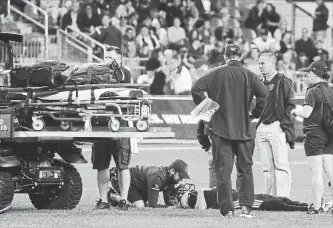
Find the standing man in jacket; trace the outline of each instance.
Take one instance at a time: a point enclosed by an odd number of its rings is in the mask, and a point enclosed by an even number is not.
[[[266,190],[266,194],[276,197],[290,197],[291,185],[291,174],[288,159],[288,151],[289,145],[293,150],[295,138],[296,138],[294,125],[290,113],[295,107],[294,100],[294,92],[292,86],[292,81],[282,74],[276,71],[276,63],[277,59],[274,53],[262,53],[259,59],[259,67],[264,77],[265,81],[264,83],[269,91],[266,104],[261,116],[260,115],[257,131],[257,146],[259,151],[264,174]]]
[[[216,102],[220,105],[209,124],[212,143],[212,152],[217,178],[218,198],[220,209],[220,213],[225,217],[234,217],[234,209],[232,199],[232,192],[231,175],[234,163],[234,157],[237,156],[236,168],[237,166],[240,197],[240,204],[242,207],[241,217],[252,217],[251,212],[254,199],[254,189],[252,167],[253,163],[252,158],[255,144],[254,140],[255,136],[255,128],[251,126],[251,115],[258,119],[265,104],[265,99],[268,93],[267,89],[255,74],[242,66],[242,54],[240,49],[237,45],[231,44],[226,47],[224,55],[227,64],[213,69],[204,76],[196,81],[192,88],[192,95],[194,103],[197,105],[206,98],[205,91],[209,98]],[[256,105],[251,114],[250,105],[254,95],[257,98]]]
[[[329,16],[329,11],[327,7],[325,6],[324,1],[325,0],[316,0],[316,2],[318,6],[315,11],[315,13],[313,21],[313,33],[315,41],[321,40],[323,42],[326,35],[326,31],[329,26],[328,27],[327,23]]]

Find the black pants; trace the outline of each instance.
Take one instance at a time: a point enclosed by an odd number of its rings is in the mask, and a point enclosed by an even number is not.
[[[237,158],[236,163],[237,173],[237,179],[239,191],[239,198],[240,206],[247,206],[252,207],[254,200],[254,188],[252,168],[253,163],[252,159],[255,143],[254,139],[245,141],[229,140],[211,133],[213,156],[217,178],[218,200],[221,214],[225,215],[228,211],[232,211],[234,210],[233,206],[232,191],[231,174],[233,169],[235,154]]]

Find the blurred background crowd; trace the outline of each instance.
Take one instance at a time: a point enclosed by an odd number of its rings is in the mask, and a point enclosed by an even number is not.
[[[250,8],[241,0],[74,0],[31,0],[32,3],[46,10],[49,14],[48,21],[51,33],[56,33],[58,28],[65,30],[69,28],[72,34],[85,42],[75,31],[79,31],[88,35],[103,44],[120,47],[127,60],[125,65],[130,69],[139,66],[145,67],[145,72],[132,70],[133,82],[141,84],[147,84],[151,85],[150,93],[155,94],[189,94],[192,83],[212,68],[225,63],[223,56],[224,47],[230,43],[235,43],[242,48],[244,55],[243,63],[245,67],[260,75],[258,60],[260,53],[267,51],[276,53],[278,57],[278,70],[295,81],[295,71],[308,66],[312,62],[316,60],[323,60],[332,70],[332,59],[328,51],[323,48],[323,44],[326,34],[329,11],[323,0],[316,0],[317,6],[314,17],[312,32],[305,28],[296,28],[302,30],[301,37],[294,37],[287,20],[283,18],[272,3],[268,3],[264,0],[255,1],[254,6]],[[10,17],[2,17],[1,22],[2,30],[20,30],[20,22],[29,23],[18,15],[14,14]],[[32,7],[17,0],[10,0],[14,5],[32,18],[43,23],[43,17]],[[103,59],[103,51],[96,46],[93,53]],[[31,29],[38,32],[38,26]],[[4,6],[0,6],[0,14],[3,10]],[[5,4],[5,0],[1,4]]]

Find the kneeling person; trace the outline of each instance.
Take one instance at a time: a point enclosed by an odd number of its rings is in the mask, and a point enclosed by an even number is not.
[[[146,166],[140,166],[138,165],[130,168],[129,170],[131,177],[131,181],[129,190],[128,195],[128,201],[135,207],[166,207],[163,205],[159,205],[158,202],[159,192],[163,191],[164,199],[166,205],[168,205],[168,201],[169,201],[167,193],[177,184],[183,179],[190,179],[187,170],[188,166],[183,160],[177,159],[170,165],[166,167]],[[120,199],[118,194],[119,190],[118,181],[116,175],[112,175],[111,179],[112,187],[108,193],[109,201],[111,201],[111,204],[115,206]]]

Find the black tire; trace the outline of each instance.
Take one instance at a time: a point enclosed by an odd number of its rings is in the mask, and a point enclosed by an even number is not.
[[[10,208],[10,206],[13,200],[15,187],[14,186],[13,180],[11,174],[7,172],[1,171],[0,172],[0,212],[3,212]]]
[[[54,166],[63,166],[65,175],[64,180],[64,185],[59,189],[54,188],[49,186],[45,187],[44,194],[37,194],[29,193],[29,197],[31,201],[35,208],[40,209],[71,209],[75,208],[78,204],[81,198],[82,194],[82,180],[79,173],[76,168],[72,165],[66,162],[59,160],[54,159]]]

